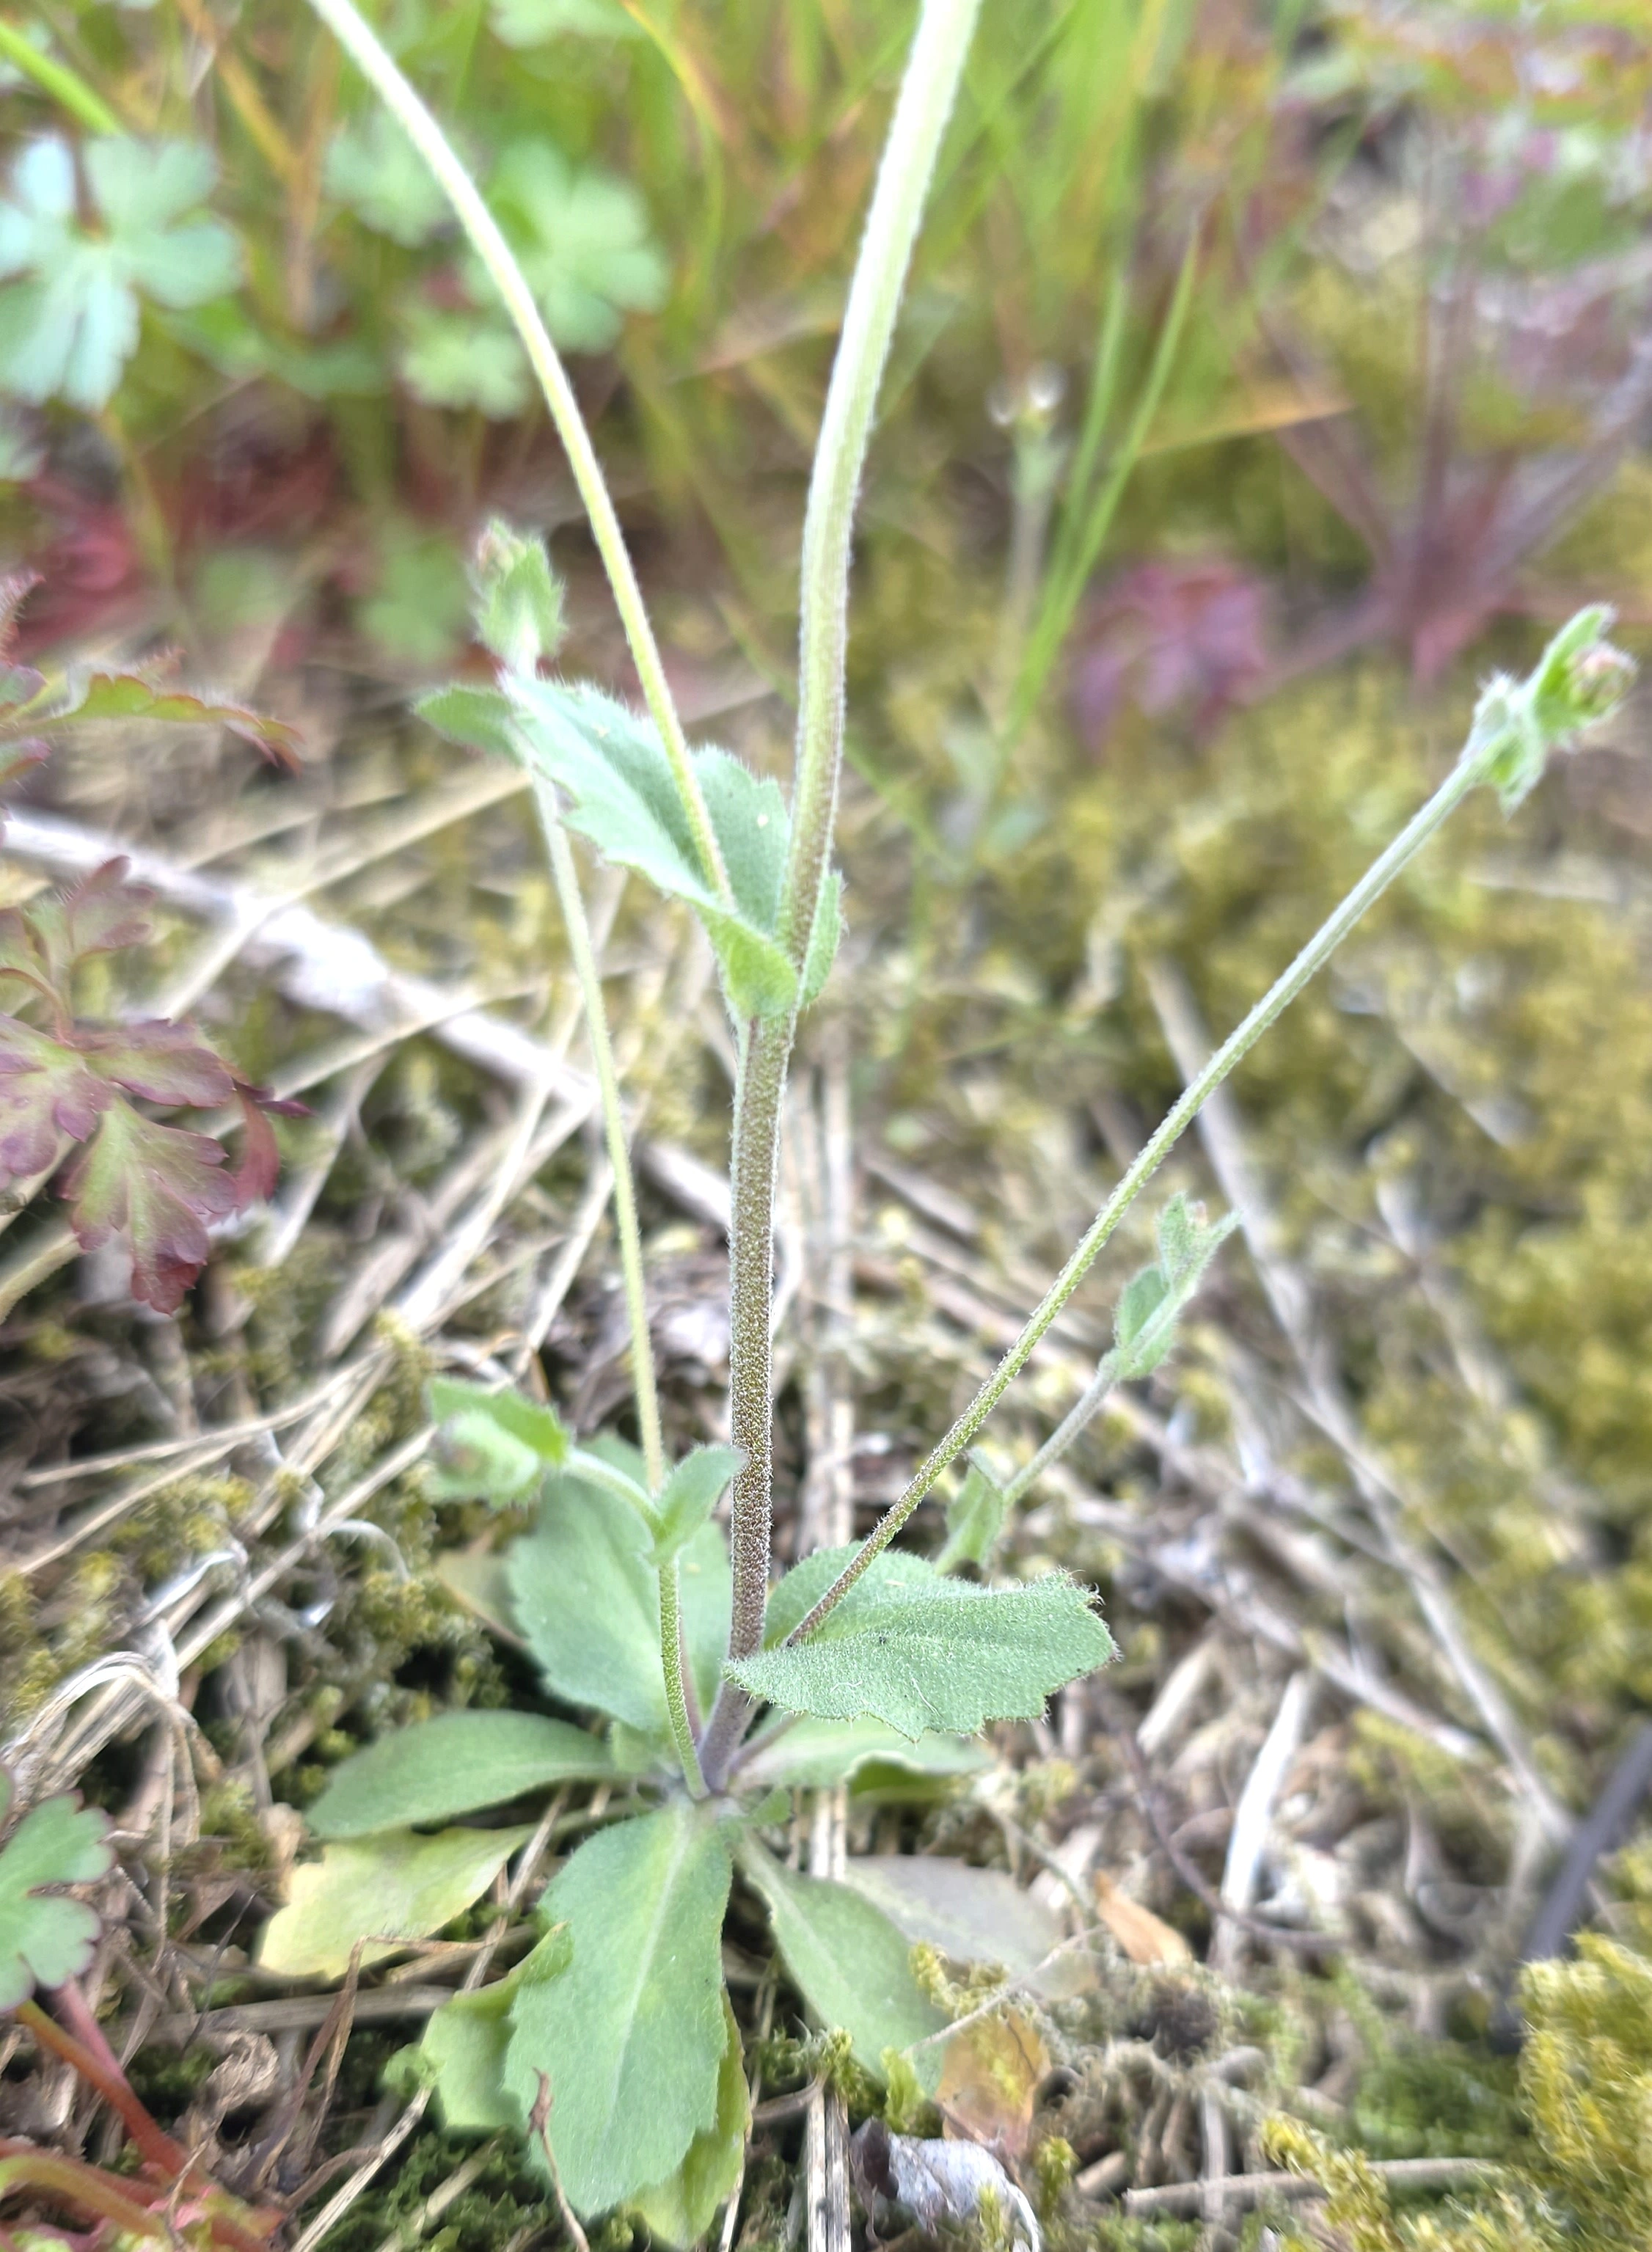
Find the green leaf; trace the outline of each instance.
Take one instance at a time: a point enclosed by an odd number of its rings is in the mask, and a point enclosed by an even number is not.
[[[288,1977],[343,1977],[360,1941],[362,1965],[376,1963],[443,1928],[484,1893],[510,1855],[532,1835],[531,1825],[489,1831],[449,1829],[428,1837],[398,1829],[329,1845],[317,1862],[295,1866],[290,1879],[288,1901],[264,1927],[257,1958],[262,1968]]]
[[[531,370],[514,330],[503,321],[485,315],[446,312],[421,302],[407,306],[402,319],[405,340],[399,359],[399,373],[416,396],[428,405],[457,410],[475,409],[492,421],[510,421],[523,414],[532,394]]]
[[[1156,1266],[1141,1269],[1123,1289],[1114,1314],[1114,1372],[1117,1380],[1132,1380],[1154,1372],[1175,1347],[1179,1317],[1197,1289],[1215,1252],[1239,1225],[1238,1214],[1228,1214],[1213,1225],[1206,1222],[1204,1208],[1179,1192],[1170,1199],[1156,1222],[1160,1259]]]
[[[569,1723],[522,1711],[487,1710],[449,1713],[388,1734],[340,1764],[305,1818],[315,1835],[325,1840],[352,1838],[391,1828],[439,1821],[503,1802],[567,1779],[612,1779],[618,1771],[603,1741]]]
[[[527,2114],[505,2083],[505,2061],[510,2034],[510,2009],[517,1994],[526,1987],[563,1975],[573,1960],[572,1942],[565,1925],[551,1929],[523,1962],[503,1977],[474,1992],[459,1992],[431,2015],[418,2054],[433,2083],[447,2128],[455,2133],[525,2132]]]
[[[908,1588],[844,1601],[808,1642],[764,1650],[725,1668],[730,1676],[753,1695],[792,1711],[840,1720],[871,1713],[914,1741],[927,1730],[972,1734],[989,1720],[1038,1718],[1053,1690],[1107,1662],[1114,1647],[1086,1592],[1064,1574],[1053,1574],[1022,1586],[991,1589],[939,1578],[927,1588]]]
[[[1494,675],[1481,694],[1461,761],[1478,769],[1478,778],[1496,789],[1505,815],[1516,810],[1544,775],[1551,754],[1571,747],[1579,734],[1613,715],[1631,687],[1637,669],[1628,655],[1604,638],[1614,615],[1609,608],[1597,604],[1580,610],[1553,637],[1531,674],[1522,682],[1503,674]]]
[[[697,2133],[678,2168],[667,2180],[641,2193],[631,2203],[655,2240],[677,2247],[691,2247],[705,2235],[719,2206],[733,2192],[739,2180],[752,2117],[739,2027],[725,1994],[723,2002],[726,2042],[718,2071],[716,2115],[711,2126]]]
[[[848,1885],[892,1920],[908,1943],[926,1943],[960,1965],[996,1964],[1017,1977],[1036,1970],[1065,1937],[1060,1917],[1042,1905],[1004,1871],[973,1867],[947,1854],[850,1855],[845,1870]]]
[[[478,639],[503,664],[531,675],[539,662],[553,656],[564,636],[564,589],[552,571],[543,539],[519,534],[496,518],[488,527],[478,545],[473,578],[474,616]]]
[[[377,585],[371,595],[357,605],[357,620],[363,632],[390,658],[414,666],[433,666],[447,661],[465,636],[469,594],[460,562],[447,535],[423,533],[406,521],[392,521],[381,527]]]
[[[522,1991],[513,2003],[505,2085],[530,2110],[544,2073],[552,2097],[550,2137],[564,2190],[580,2213],[598,2213],[668,2179],[699,2134],[715,2126],[726,2034],[721,1975],[721,1930],[732,1872],[722,1833],[703,1811],[682,1801],[650,1815],[622,1822],[587,1839],[562,1867],[545,1894],[542,1913],[568,1927],[573,1962],[564,1976]]]
[[[407,247],[416,247],[439,233],[450,217],[448,199],[400,126],[383,110],[376,108],[362,119],[344,126],[333,137],[327,152],[323,177],[327,195],[348,206],[366,226]]]
[[[565,1426],[552,1409],[510,1390],[496,1390],[454,1380],[436,1379],[427,1387],[428,1409],[440,1428],[433,1451],[432,1491],[441,1499],[482,1499],[501,1506],[529,1493],[548,1468],[566,1461],[571,1442]]]
[[[510,1602],[508,1569],[505,1555],[490,1552],[479,1553],[455,1551],[440,1553],[434,1564],[434,1577],[456,1602],[500,1639],[517,1650],[524,1646]]]
[[[510,702],[499,690],[456,683],[416,698],[413,705],[415,713],[445,738],[464,748],[483,754],[520,761],[520,746],[514,732],[516,716]]]
[[[834,963],[842,935],[842,877],[837,870],[828,870],[823,882],[804,963],[798,1005],[807,1008],[823,991]]]
[[[764,1642],[766,1649],[785,1640],[802,1623],[858,1552],[858,1542],[814,1551],[785,1574],[769,1594],[765,1615]],[[932,1588],[938,1581],[936,1565],[915,1553],[891,1548],[875,1557],[832,1616],[835,1622],[852,1621],[862,1606],[884,1595]]]
[[[618,340],[625,311],[656,309],[664,300],[669,277],[665,261],[651,237],[645,206],[633,185],[603,170],[574,168],[545,139],[514,142],[505,149],[489,180],[489,201],[510,240],[555,343],[566,351],[605,351]],[[489,302],[478,275],[477,302]]]
[[[104,1816],[64,1796],[43,1801],[25,1814],[0,1852],[0,2011],[9,2010],[28,1998],[34,1987],[53,1989],[87,1969],[101,1927],[97,1913],[87,1904],[45,1893],[43,1887],[94,1881],[106,1874],[114,1863]],[[0,1821],[3,1820],[13,1791],[10,1777],[0,1769]]]
[[[654,1737],[669,1730],[658,1643],[658,1583],[649,1553],[649,1532],[640,1517],[616,1495],[565,1471],[551,1475],[538,1529],[512,1545],[506,1557],[511,1609],[552,1694],[568,1703],[593,1707]],[[708,1523],[689,1541],[679,1560],[684,1624],[703,1698],[714,1690],[731,1601],[726,1553],[719,1528]]]
[[[184,217],[211,191],[215,170],[210,152],[198,143],[140,142],[120,136],[93,139],[83,145],[85,174],[100,226],[94,232],[80,224],[74,163],[66,142],[49,135],[29,143],[15,160],[0,215],[0,277],[14,277],[0,293],[0,387],[36,404],[55,397],[90,413],[106,406],[139,338],[140,293],[169,308],[195,307],[236,287],[241,275],[237,239],[216,219]]]
[[[713,942],[731,1006],[738,1017],[785,1012],[799,991],[795,971],[774,935],[788,838],[788,817],[777,784],[755,775],[726,753],[711,747],[691,754],[733,892],[734,912],[723,906],[701,866],[666,754],[654,725],[589,686],[516,679],[510,688],[518,707],[523,755],[534,771],[549,776],[570,799],[566,821],[616,865],[634,869],[669,896],[684,899],[696,909]]]
[[[750,1838],[740,1846],[741,1868],[767,1901],[779,1951],[795,1984],[822,2026],[848,2033],[857,2061],[881,2083],[885,2076],[884,2052],[902,2052],[943,2029],[947,2022],[942,2012],[924,1995],[911,1973],[909,1943],[883,1912],[846,1885],[790,1873]],[[927,2053],[939,2070],[938,2046]]]
[[[1007,1495],[980,1453],[971,1455],[963,1484],[945,1510],[947,1538],[935,1567],[943,1574],[967,1561],[984,1569],[989,1564],[1001,1538],[1009,1505]]]
[[[871,1763],[914,1774],[943,1776],[976,1774],[992,1766],[992,1760],[978,1742],[964,1737],[925,1734],[913,1743],[878,1720],[864,1719],[848,1721],[800,1718],[757,1738],[737,1771],[741,1790],[759,1790],[778,1785],[794,1788],[829,1788],[850,1780]]]
[[[697,1447],[672,1470],[657,1500],[659,1524],[652,1543],[656,1563],[663,1564],[679,1555],[708,1519],[724,1491],[743,1465],[746,1458],[743,1449],[724,1445]]]

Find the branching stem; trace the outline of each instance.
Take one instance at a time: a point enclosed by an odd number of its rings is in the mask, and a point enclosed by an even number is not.
[[[972,1441],[1076,1289],[1112,1234],[1208,1098],[1313,977],[1362,917],[1471,789],[1487,778],[1488,755],[1472,739],[1468,748],[1443,783],[1362,878],[1220,1048],[1211,1057],[1130,1165],[996,1368],[919,1468],[906,1487],[844,1569],[788,1639],[797,1643],[815,1630],[873,1560],[895,1538],[945,1470]]]
[[[493,281],[540,385],[582,500],[616,602],[645,701],[660,733],[705,871],[725,903],[732,901],[729,881],[615,511],[571,383],[521,268],[469,171],[439,124],[351,0],[309,0],[407,135],[446,196],[473,250]]]

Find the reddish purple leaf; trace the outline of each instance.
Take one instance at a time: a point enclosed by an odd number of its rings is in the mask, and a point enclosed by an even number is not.
[[[35,902],[26,912],[50,981],[67,1003],[67,980],[77,961],[91,954],[115,951],[147,942],[153,929],[147,912],[154,894],[145,888],[126,885],[123,879],[129,864],[122,858],[108,861],[66,891]]]
[[[0,576],[0,659],[7,656],[15,637],[17,615],[27,597],[40,582],[38,574],[30,570]]]
[[[0,1016],[0,1185],[32,1178],[54,1164],[63,1136],[81,1142],[93,1132],[101,1115],[118,1100],[114,1089],[92,1069],[81,1054],[16,1018]]]
[[[63,1183],[63,1193],[73,1201],[70,1221],[83,1248],[96,1248],[119,1231],[129,1242],[133,1261],[132,1295],[162,1312],[174,1312],[210,1254],[209,1225],[229,1216],[239,1202],[234,1178],[224,1170],[225,1152],[218,1143],[205,1135],[156,1123],[118,1100],[105,1117],[96,1138],[76,1162]]]
[[[213,1053],[201,1045],[190,1025],[153,1018],[121,1025],[99,1025],[76,1029],[75,1045],[97,1071],[127,1092],[162,1104],[210,1108],[228,1101],[237,1089],[233,1075]]]
[[[235,703],[214,701],[165,685],[142,673],[103,674],[93,674],[78,705],[58,716],[76,720],[142,719],[177,724],[223,726],[292,772],[298,768],[296,732],[288,725]]]
[[[273,1109],[289,1116],[302,1106],[273,1103],[258,1090],[237,1082],[235,1090],[244,1119],[241,1161],[233,1176],[238,1204],[242,1207],[269,1198],[279,1178],[280,1155],[267,1109]]]

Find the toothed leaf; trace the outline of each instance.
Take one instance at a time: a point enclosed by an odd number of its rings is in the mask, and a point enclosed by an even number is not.
[[[28,1998],[34,1987],[53,1989],[87,1969],[100,1928],[99,1916],[90,1906],[41,1889],[94,1881],[106,1873],[114,1862],[104,1816],[64,1796],[40,1802],[25,1815],[0,1851],[0,2011],[9,2010]],[[10,1779],[0,1769],[0,1821],[12,1797]]]

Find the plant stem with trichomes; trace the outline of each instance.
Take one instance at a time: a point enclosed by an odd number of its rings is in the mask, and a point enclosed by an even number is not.
[[[842,763],[849,580],[852,524],[879,386],[926,198],[973,31],[980,0],[925,0],[893,114],[847,302],[811,474],[802,557],[798,725],[789,849],[777,931],[800,975],[809,950],[829,862]],[[747,1454],[731,1495],[733,1594],[729,1656],[740,1658],[760,1647],[771,1553],[771,1320],[774,1193],[786,1074],[795,1032],[795,1015],[753,1021],[741,1034],[731,1168],[731,1436]],[[702,1756],[711,1787],[718,1788],[746,1720],[745,1694],[725,1681],[701,1743]]]
[[[467,239],[498,291],[538,381],[566,455],[615,600],[645,701],[661,735],[703,868],[725,906],[732,901],[728,878],[614,505],[569,379],[522,270],[470,174],[430,112],[351,0],[309,0],[403,129],[446,195]]]

